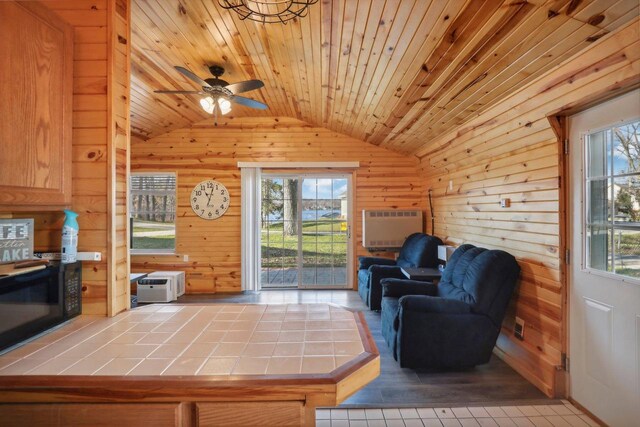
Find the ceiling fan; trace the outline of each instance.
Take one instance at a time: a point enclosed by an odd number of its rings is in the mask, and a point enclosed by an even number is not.
[[[178,90],[156,90],[155,93],[172,94],[190,94],[207,95],[199,101],[203,109],[210,114],[215,114],[217,123],[217,116],[218,112],[223,115],[228,114],[231,110],[231,104],[235,103],[249,107],[264,110],[268,108],[266,104],[247,97],[240,96],[237,94],[261,88],[265,85],[261,80],[249,80],[231,84],[219,78],[224,74],[224,68],[220,66],[214,65],[208,68],[214,78],[203,79],[184,67],[179,66],[175,66],[175,69],[201,86],[202,90],[198,91]]]

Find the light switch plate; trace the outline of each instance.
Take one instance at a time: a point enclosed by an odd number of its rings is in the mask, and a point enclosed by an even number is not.
[[[510,207],[510,199],[508,198],[503,198],[502,200],[501,198],[500,204],[502,208],[506,208]]]
[[[515,321],[514,336],[520,340],[524,340],[524,327],[525,323],[524,320],[516,316]]]

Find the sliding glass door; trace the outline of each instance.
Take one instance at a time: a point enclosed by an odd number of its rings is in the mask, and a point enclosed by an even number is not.
[[[351,194],[350,175],[336,174],[310,175],[287,175],[263,174],[261,182],[261,288],[343,288],[350,287],[351,268],[349,263],[351,247]]]

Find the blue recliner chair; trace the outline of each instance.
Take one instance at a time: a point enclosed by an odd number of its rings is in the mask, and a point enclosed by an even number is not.
[[[503,319],[520,273],[520,268],[512,255],[500,250],[489,250],[466,244],[459,247],[452,255],[437,286],[429,282],[392,279],[383,279],[382,318],[382,333],[394,356],[404,368],[467,368],[488,362],[498,337]]]
[[[371,310],[381,310],[382,288],[380,282],[383,278],[405,278],[400,268],[435,268],[438,264],[437,246],[444,244],[439,238],[422,233],[414,233],[407,237],[401,249],[397,260],[375,257],[359,257],[358,284],[358,292],[363,300]]]

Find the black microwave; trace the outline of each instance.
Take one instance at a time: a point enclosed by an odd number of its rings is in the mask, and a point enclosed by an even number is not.
[[[82,285],[81,262],[51,265],[43,269],[8,277],[0,277],[0,351],[30,338],[71,318],[81,314],[81,301]]]

